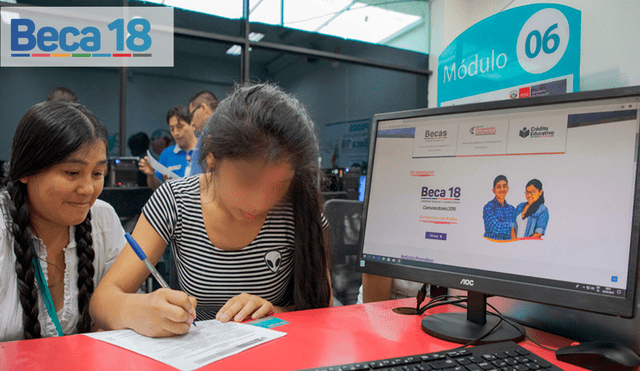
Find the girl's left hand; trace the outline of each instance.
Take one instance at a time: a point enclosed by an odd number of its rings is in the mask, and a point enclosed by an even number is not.
[[[233,319],[235,322],[241,322],[250,315],[252,320],[264,317],[271,312],[274,312],[274,306],[268,301],[258,296],[245,293],[243,293],[228,300],[216,315],[216,319],[223,323]]]

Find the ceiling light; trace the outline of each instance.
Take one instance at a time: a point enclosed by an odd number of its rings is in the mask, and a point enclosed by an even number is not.
[[[226,52],[226,54],[231,55],[236,55],[234,56],[240,55],[242,51],[242,47],[239,45],[233,45],[233,46],[229,48]]]
[[[265,35],[261,33],[251,32],[250,32],[248,36],[248,38],[250,41],[257,42],[264,38]]]

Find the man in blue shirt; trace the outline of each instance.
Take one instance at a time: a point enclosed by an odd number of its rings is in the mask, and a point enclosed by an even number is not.
[[[168,147],[163,150],[158,161],[159,162],[180,177],[194,175],[190,173],[189,165],[198,157],[193,155],[196,151],[197,139],[195,135],[195,126],[191,124],[191,116],[185,106],[180,105],[171,108],[167,114],[167,122],[170,127],[170,132],[176,143],[176,145]],[[147,175],[147,182],[149,186],[155,190],[159,187],[163,179],[162,174],[152,168],[147,157],[144,158],[139,161],[139,169]]]
[[[191,123],[195,128],[196,134],[198,141],[194,154],[194,158],[189,166],[190,173],[193,175],[204,172],[198,163],[199,155],[200,137],[206,125],[207,120],[218,106],[218,99],[213,93],[207,90],[202,90],[193,96],[189,101],[189,111],[192,117]]]
[[[494,179],[493,186],[493,191],[495,198],[487,203],[483,209],[483,215],[485,231],[484,237],[496,240],[511,240],[511,222],[515,213],[515,208],[506,202],[506,196],[509,190],[507,178],[503,175],[499,175]]]

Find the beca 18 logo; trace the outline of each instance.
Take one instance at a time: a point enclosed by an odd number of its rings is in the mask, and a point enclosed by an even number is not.
[[[101,31],[96,27],[91,26],[80,29],[71,26],[64,27],[59,30],[53,27],[47,26],[42,27],[36,31],[36,25],[34,21],[26,18],[11,20],[11,51],[27,52],[37,48],[44,52],[53,52],[59,48],[66,52],[72,52],[80,49],[86,52],[95,52],[101,50]],[[150,22],[143,18],[135,18],[129,21],[126,28],[128,35],[125,40],[124,20],[120,18],[108,24],[109,31],[116,31],[116,42],[115,49],[123,52],[125,43],[129,51],[138,52],[148,50],[151,46],[152,41],[149,35],[150,27]]]

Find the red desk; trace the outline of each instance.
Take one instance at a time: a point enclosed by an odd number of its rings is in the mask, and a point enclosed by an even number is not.
[[[436,339],[423,332],[420,325],[421,316],[410,316],[393,313],[392,308],[415,305],[415,298],[375,303],[287,313],[275,315],[290,323],[273,329],[286,332],[286,336],[206,366],[199,370],[290,370],[342,364],[434,352],[455,348],[457,344]],[[176,370],[171,367],[124,349],[81,335],[73,335],[64,337],[0,343],[0,370]],[[572,343],[568,339],[531,329],[527,329],[529,335],[542,344],[555,348],[563,347]],[[527,340],[520,345],[567,371],[584,369],[557,361],[553,352],[543,349]]]

